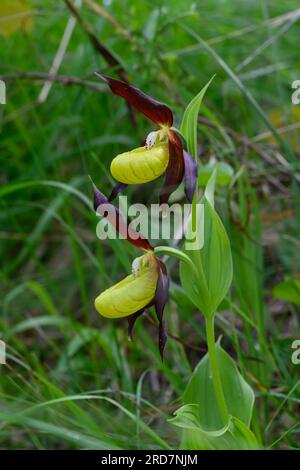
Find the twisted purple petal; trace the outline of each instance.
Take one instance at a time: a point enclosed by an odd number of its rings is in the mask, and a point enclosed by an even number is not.
[[[158,281],[155,296],[154,304],[156,312],[157,317],[159,322],[159,331],[158,344],[161,358],[163,361],[163,353],[167,338],[166,332],[164,327],[163,318],[164,308],[167,301],[169,297],[168,293],[169,285],[169,281],[167,273],[166,267],[162,261],[158,260],[159,265],[160,269]]]
[[[128,185],[124,183],[118,182],[112,190],[112,191],[108,199],[109,202],[113,201],[115,199],[119,192],[120,192],[128,186]]]
[[[185,189],[185,193],[187,198],[190,203],[192,202],[196,187],[198,175],[197,168],[197,164],[193,157],[187,152],[183,149],[184,165],[184,171]]]

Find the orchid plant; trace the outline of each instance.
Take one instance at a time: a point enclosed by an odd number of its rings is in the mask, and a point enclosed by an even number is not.
[[[201,311],[205,318],[208,351],[194,370],[182,398],[183,406],[177,410],[169,422],[181,429],[181,449],[257,449],[260,444],[250,427],[254,403],[254,393],[242,376],[232,358],[224,351],[219,340],[215,341],[214,320],[219,306],[228,292],[232,281],[232,261],[230,243],[224,226],[215,208],[214,199],[215,188],[218,180],[218,163],[210,168],[210,177],[203,195],[199,194],[197,170],[197,123],[200,106],[210,82],[205,86],[186,108],[179,131],[173,127],[173,113],[168,106],[145,94],[134,86],[96,73],[99,77],[107,83],[113,94],[120,96],[160,127],[157,131],[150,132],[145,140],[145,145],[119,155],[112,160],[110,170],[117,182],[108,198],[93,184],[95,210],[108,220],[119,234],[145,253],[133,261],[131,274],[99,295],[95,301],[95,308],[100,315],[109,318],[127,318],[130,338],[136,320],[153,305],[159,322],[158,345],[162,360],[167,337],[163,319],[164,307],[168,300],[169,281],[165,264],[159,257],[160,255],[175,256],[180,260],[180,281],[193,304]],[[185,194],[192,206],[190,223],[194,223],[194,217],[200,202],[204,212],[204,244],[193,250],[165,246],[153,247],[148,239],[133,230],[112,202],[121,191],[131,184],[144,184],[152,181],[165,173],[165,181],[160,192],[160,204],[167,203],[171,194],[184,180]],[[200,227],[196,227],[196,237],[200,235]],[[187,145],[186,151],[183,142]]]

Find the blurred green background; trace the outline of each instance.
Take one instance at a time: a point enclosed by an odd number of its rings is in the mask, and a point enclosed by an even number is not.
[[[223,335],[222,345],[235,358],[257,395],[255,416],[252,425],[266,448],[299,448],[299,366],[291,364],[291,342],[300,338],[299,319],[299,177],[300,105],[291,105],[292,81],[300,78],[299,35],[300,10],[298,1],[252,0],[181,1],[73,0],[80,18],[76,23],[67,3],[62,0],[0,0],[0,78],[6,82],[7,103],[0,106],[0,194],[1,288],[0,333],[7,346],[7,365],[0,365],[0,448],[121,448],[176,448],[180,438],[166,420],[177,407],[192,368],[206,351],[203,320],[180,287],[177,264],[169,260],[167,264],[171,278],[171,299],[166,310],[169,338],[163,364],[156,346],[156,323],[151,313],[136,324],[134,343],[127,340],[126,321],[112,322],[98,316],[93,307],[94,296],[130,272],[132,259],[140,254],[125,241],[101,242],[95,237],[97,219],[91,207],[91,187],[88,174],[107,195],[114,184],[108,170],[111,159],[118,153],[138,146],[154,126],[140,114],[130,114],[124,101],[110,94],[94,75],[95,70],[119,78],[125,77],[145,92],[167,103],[173,110],[177,127],[187,104],[213,75],[217,74],[205,97],[199,124],[199,164],[221,160],[231,165],[237,178],[230,187],[218,188],[217,203],[232,242],[235,269],[234,286],[217,319],[218,333]],[[128,189],[127,193],[134,202],[156,203],[160,181]],[[60,64],[55,80],[45,95],[46,76],[53,75],[53,62]],[[272,289],[286,278],[289,286],[278,293]],[[270,130],[270,124],[279,130],[279,139]],[[293,296],[287,295],[292,283]]]

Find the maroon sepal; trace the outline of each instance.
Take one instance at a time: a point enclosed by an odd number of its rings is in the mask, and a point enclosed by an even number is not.
[[[124,217],[120,212],[106,197],[96,186],[92,181],[93,186],[94,196],[94,208],[101,216],[106,217],[111,224],[115,229],[123,238],[128,240],[131,244],[142,249],[147,250],[153,251],[154,249],[148,240],[142,234],[137,232],[130,227],[128,225]]]
[[[154,304],[156,313],[159,323],[159,328],[158,345],[161,358],[163,361],[163,355],[164,349],[167,339],[166,331],[165,331],[163,319],[164,307],[167,302],[169,297],[168,293],[169,287],[169,280],[165,264],[161,261],[157,259],[159,266],[159,275],[155,295]]]
[[[151,120],[160,126],[164,125],[171,127],[173,123],[173,114],[170,108],[166,105],[145,94],[137,88],[124,82],[103,75],[95,71],[96,75],[107,83],[114,94],[122,97],[139,111],[145,115]]]
[[[113,189],[108,199],[109,202],[113,201],[119,193],[125,189],[128,185],[124,183],[118,182]]]
[[[185,189],[185,193],[187,198],[190,203],[192,203],[193,198],[196,188],[198,175],[197,168],[197,164],[195,160],[189,153],[184,150],[183,149],[184,165],[184,173]]]
[[[175,191],[181,182],[183,178],[184,172],[184,166],[183,149],[181,141],[177,134],[173,130],[169,130],[168,134],[169,138],[169,160],[167,168],[165,174],[165,179],[163,187],[161,191],[160,198],[160,204],[167,203],[169,198],[170,194]]]

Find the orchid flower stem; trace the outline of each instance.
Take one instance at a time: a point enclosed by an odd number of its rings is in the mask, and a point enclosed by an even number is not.
[[[216,351],[215,344],[214,319],[214,315],[206,318],[206,332],[208,348],[210,364],[214,389],[219,409],[224,425],[227,425],[229,417],[229,415],[226,403],[225,398],[218,366],[217,361]]]
[[[181,261],[185,262],[190,268],[193,273],[197,276],[197,271],[195,266],[192,260],[183,252],[177,249],[172,247],[158,246],[159,247],[155,247],[154,252],[155,255],[161,254],[168,256],[172,256],[177,258]]]

